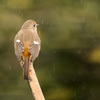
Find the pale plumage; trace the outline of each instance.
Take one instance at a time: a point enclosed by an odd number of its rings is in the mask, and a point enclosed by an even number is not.
[[[27,63],[28,61],[29,63],[31,59],[32,63],[38,56],[39,55],[40,47],[41,42],[39,37],[37,33],[37,23],[36,22],[32,20],[30,20],[26,21],[22,26],[21,29],[17,34],[15,37],[14,42],[15,54],[20,62],[21,58],[21,55],[23,59],[25,64],[26,64],[26,59],[27,57],[28,59]],[[27,78],[26,79],[29,77],[26,75]]]

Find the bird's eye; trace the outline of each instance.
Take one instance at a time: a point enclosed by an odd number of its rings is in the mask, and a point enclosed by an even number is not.
[[[35,25],[32,26],[35,27]]]

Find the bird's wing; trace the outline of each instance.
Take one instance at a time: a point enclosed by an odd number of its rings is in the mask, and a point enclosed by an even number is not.
[[[38,36],[39,35],[36,35],[33,42],[29,45],[28,51],[30,52],[31,56],[31,60],[33,61],[38,57],[40,49],[40,40]]]
[[[25,50],[24,45],[20,40],[19,38],[18,40],[17,34],[14,41],[15,54],[17,56],[18,60],[21,60],[22,52],[24,52],[24,48]]]

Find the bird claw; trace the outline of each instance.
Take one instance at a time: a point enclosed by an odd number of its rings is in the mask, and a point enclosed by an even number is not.
[[[21,64],[22,69],[24,69],[24,61],[22,59],[20,62],[20,66]]]
[[[33,79],[29,76],[28,80],[31,82],[32,80]]]

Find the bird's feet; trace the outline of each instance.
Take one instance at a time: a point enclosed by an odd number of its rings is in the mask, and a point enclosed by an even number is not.
[[[24,60],[21,60],[20,63],[21,66],[24,71]]]

